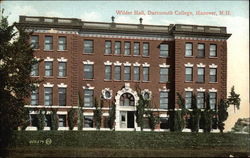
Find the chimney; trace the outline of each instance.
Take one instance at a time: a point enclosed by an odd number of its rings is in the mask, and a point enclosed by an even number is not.
[[[139,19],[140,23],[141,25],[143,20],[142,18],[141,18]]]

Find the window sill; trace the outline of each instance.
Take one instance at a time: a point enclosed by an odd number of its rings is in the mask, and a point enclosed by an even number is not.
[[[151,81],[142,81],[142,83],[149,83]]]
[[[183,81],[186,83],[193,83],[193,81]]]
[[[54,76],[44,76],[44,78],[54,78]]]
[[[83,53],[83,55],[93,55],[95,53]]]
[[[217,84],[219,82],[209,82],[209,84]]]
[[[140,57],[142,55],[132,55],[135,57]]]
[[[132,81],[135,82],[139,83],[141,81],[135,80]]]
[[[122,55],[125,57],[131,57],[133,55],[124,55],[126,54]]]
[[[121,82],[123,80],[114,80],[114,82]]]
[[[94,81],[94,79],[84,79],[83,77],[83,80],[88,81]]]
[[[59,52],[65,52],[69,50],[67,50],[56,50]]]
[[[216,57],[210,57],[209,55],[209,59],[218,59],[217,55]]]
[[[166,81],[168,82],[165,82],[159,81],[160,84],[169,84],[171,82]]]
[[[195,56],[183,56],[186,58],[193,58]]]
[[[37,78],[41,76],[29,76],[32,77]]]
[[[161,58],[166,59],[171,57],[168,56],[159,56],[159,58]]]
[[[40,49],[39,48],[35,49],[35,48],[32,50],[36,51],[40,51]]]
[[[203,82],[196,81],[197,84],[205,84],[205,81]]]
[[[150,58],[150,56],[141,56],[144,58]]]
[[[56,78],[61,79],[66,79],[68,77],[61,77],[59,76]]]
[[[112,52],[111,54],[104,54],[104,56],[112,56]]]
[[[206,57],[204,56],[196,56],[196,58],[199,58],[204,59]]]
[[[53,52],[55,50],[44,50],[46,49],[42,50],[48,52]]]
[[[110,80],[106,79],[105,79],[103,80],[106,82],[112,82],[111,78]]]

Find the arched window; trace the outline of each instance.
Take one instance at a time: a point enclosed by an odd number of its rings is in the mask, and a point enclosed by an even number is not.
[[[134,106],[135,105],[135,101],[133,95],[129,93],[124,93],[120,98],[120,106]]]

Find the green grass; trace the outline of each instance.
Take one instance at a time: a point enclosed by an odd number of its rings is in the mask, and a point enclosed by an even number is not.
[[[16,153],[25,157],[34,156],[64,156],[68,157],[72,156],[89,157],[95,156],[104,157],[117,156],[136,157],[140,156],[147,157],[158,156],[162,157],[169,156],[213,156],[227,156],[230,154],[247,156],[249,153],[249,145],[250,139],[249,135],[243,134],[223,133],[225,134],[215,133],[196,133],[162,132],[129,132],[107,131],[19,131],[14,133],[11,143],[9,147],[9,151],[14,158]]]

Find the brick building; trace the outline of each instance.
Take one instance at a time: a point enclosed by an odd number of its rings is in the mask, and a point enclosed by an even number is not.
[[[141,18],[138,24],[115,23],[113,16],[111,23],[82,21],[79,19],[20,16],[18,26],[24,26],[30,31],[34,31],[31,41],[35,49],[35,59],[42,61],[33,66],[31,77],[38,78],[44,80],[31,95],[30,104],[25,107],[30,108],[31,119],[36,115],[38,109],[45,108],[48,112],[52,109],[57,109],[57,113],[59,117],[59,130],[68,130],[67,116],[69,109],[79,107],[79,96],[83,101],[84,129],[88,130],[95,129],[93,121],[94,100],[102,98],[104,103],[101,130],[108,130],[107,123],[107,119],[112,102],[116,105],[115,130],[139,130],[136,121],[135,113],[139,98],[135,87],[140,87],[142,93],[145,98],[151,100],[152,111],[160,117],[160,122],[156,127],[156,131],[169,130],[169,112],[178,109],[176,92],[180,93],[185,99],[185,105],[187,109],[191,109],[191,104],[192,96],[195,95],[197,99],[197,107],[201,109],[205,108],[206,93],[209,94],[210,109],[216,110],[218,101],[226,97],[227,69],[227,39],[231,36],[226,31],[226,27],[193,25],[173,24],[168,26],[164,25],[144,25]],[[49,117],[46,117],[46,126],[45,130],[49,129],[50,123]],[[34,124],[31,122],[30,130],[35,129]],[[146,124],[145,129],[149,128]]]

